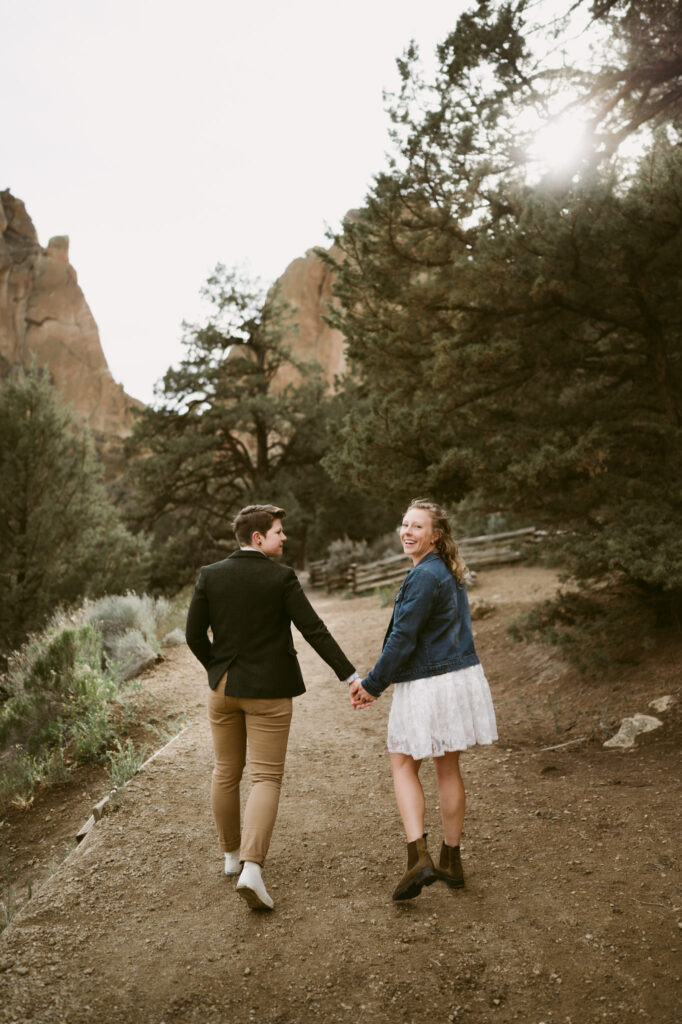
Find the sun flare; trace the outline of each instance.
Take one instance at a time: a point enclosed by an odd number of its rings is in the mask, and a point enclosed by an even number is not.
[[[528,148],[528,154],[532,162],[536,164],[541,171],[558,172],[569,170],[577,165],[587,146],[587,133],[585,123],[577,118],[563,117],[544,124],[536,131]]]

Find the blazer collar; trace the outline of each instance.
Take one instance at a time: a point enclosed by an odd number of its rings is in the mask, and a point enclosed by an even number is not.
[[[231,558],[267,558],[269,557],[262,552],[253,550],[238,549],[229,556]]]

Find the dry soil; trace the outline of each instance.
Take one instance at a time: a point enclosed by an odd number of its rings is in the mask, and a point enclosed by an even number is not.
[[[1,830],[16,900],[24,903],[0,939],[0,1021],[151,1024],[279,1022],[500,1022],[587,1024],[679,1021],[681,906],[675,857],[680,771],[679,702],[631,753],[601,746],[617,718],[643,710],[654,697],[679,692],[680,647],[669,646],[586,685],[548,649],[508,642],[508,620],[557,587],[551,571],[519,567],[482,572],[471,598],[495,605],[491,614],[475,621],[476,641],[495,699],[501,741],[463,755],[468,808],[462,847],[467,887],[453,892],[438,882],[409,903],[393,904],[389,896],[404,866],[404,843],[393,799],[385,737],[390,692],[367,711],[352,712],[344,688],[302,640],[297,644],[309,692],[297,699],[278,822],[264,876],[277,905],[273,913],[251,912],[234,892],[234,880],[224,877],[209,806],[211,747],[205,712],[206,683],[201,669],[184,646],[167,650],[165,662],[146,675],[139,705],[147,718],[159,722],[183,712],[190,726],[128,785],[121,800],[63,860],[104,783],[99,773],[81,773],[69,784],[39,795],[31,807],[11,814]],[[390,611],[372,597],[350,600],[314,594],[314,603],[336,637],[362,670],[374,663]],[[430,843],[436,850],[441,839],[433,766],[423,764]]]

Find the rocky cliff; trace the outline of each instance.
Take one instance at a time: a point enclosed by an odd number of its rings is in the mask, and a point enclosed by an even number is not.
[[[73,410],[78,420],[88,425],[104,452],[119,461],[123,442],[131,431],[134,407],[139,406],[112,377],[101,346],[98,329],[69,260],[67,236],[52,238],[45,249],[40,245],[35,228],[22,202],[7,191],[0,191],[0,378],[14,366],[30,366],[32,362],[48,367],[55,384]],[[322,318],[332,297],[333,272],[311,251],[291,262],[277,282],[281,297],[291,305],[294,325],[286,338],[296,358],[318,362],[332,391],[335,377],[346,371],[345,344],[342,333],[328,326]],[[297,376],[283,370],[282,385]]]
[[[77,419],[89,426],[100,445],[113,454],[131,430],[133,409],[138,403],[126,394],[110,373],[101,345],[97,326],[69,261],[67,236],[52,238],[46,249],[40,246],[36,231],[23,203],[7,191],[0,191],[0,376],[4,376],[12,367],[36,365],[49,367],[54,383],[71,407]]]
[[[345,340],[341,332],[328,326],[322,318],[329,304],[335,301],[332,295],[333,271],[316,256],[313,250],[309,250],[304,256],[296,259],[288,266],[277,282],[281,298],[291,305],[294,327],[288,334],[287,341],[294,355],[302,360],[318,362],[332,391],[335,376],[344,374],[346,370]],[[340,251],[333,245],[329,251],[336,256]]]

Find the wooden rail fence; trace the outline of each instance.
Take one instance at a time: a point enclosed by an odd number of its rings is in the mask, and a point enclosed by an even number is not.
[[[378,587],[399,584],[412,566],[411,559],[403,553],[388,556],[375,562],[363,564],[353,563],[347,569],[334,572],[327,571],[325,560],[309,563],[309,576],[311,585],[326,588],[327,592],[344,588],[354,594],[364,593]],[[538,543],[545,534],[533,527],[513,531],[458,539],[458,544],[469,569],[473,571],[488,565],[510,563],[521,560],[524,556],[523,546],[533,543]]]

